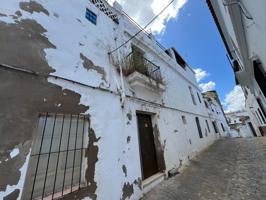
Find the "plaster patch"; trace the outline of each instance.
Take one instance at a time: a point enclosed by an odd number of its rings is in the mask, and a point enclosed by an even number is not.
[[[101,74],[102,78],[102,80],[106,81],[104,82],[108,81],[106,79],[106,74],[104,70],[104,68],[97,66],[95,66],[93,62],[84,55],[81,53],[80,52],[80,57],[83,61],[83,67],[87,69],[87,70],[91,70],[92,69],[96,71],[97,73]]]
[[[20,6],[21,9],[30,13],[33,14],[33,12],[41,13],[41,12],[47,15],[48,17],[49,15],[48,9],[47,11],[42,5],[35,1],[31,1],[29,2],[20,2],[19,6]]]
[[[23,165],[19,170],[21,175],[19,181],[16,185],[7,185],[6,189],[5,191],[1,191],[0,194],[0,199],[2,199],[6,196],[12,193],[16,190],[20,190],[21,189],[22,191],[24,184],[24,180],[25,182],[27,168],[29,161],[31,150],[30,151],[26,157],[26,160]],[[18,199],[21,199],[22,192],[20,192],[18,196]]]
[[[19,154],[19,150],[20,149],[17,148],[13,149],[10,153],[10,155],[11,159],[12,159],[18,155]]]
[[[133,184],[130,184],[128,181],[126,184],[125,182],[122,190],[123,191],[122,195],[121,200],[126,200],[124,199],[129,198],[133,195],[134,191]]]

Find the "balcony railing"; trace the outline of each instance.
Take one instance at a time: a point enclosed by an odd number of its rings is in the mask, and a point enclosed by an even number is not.
[[[154,63],[143,56],[137,53],[131,52],[125,59],[125,65],[123,71],[125,75],[126,76],[127,76],[135,72],[136,71],[159,83],[163,84],[163,80],[161,74],[160,67],[155,64]]]

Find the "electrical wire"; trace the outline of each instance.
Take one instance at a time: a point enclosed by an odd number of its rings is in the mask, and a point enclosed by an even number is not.
[[[151,24],[166,10],[175,0],[171,0],[156,16],[147,24],[142,28],[135,34],[130,38],[119,46],[113,50],[107,53],[109,54],[109,55],[116,51],[122,47],[137,36],[139,34],[143,31]]]

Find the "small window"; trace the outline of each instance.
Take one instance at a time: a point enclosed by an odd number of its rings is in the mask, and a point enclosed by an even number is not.
[[[218,126],[217,128],[217,124],[214,120],[213,123],[212,121],[213,127],[215,131],[215,133],[219,133]]]
[[[88,9],[86,9],[86,18],[91,22],[96,25],[97,21],[97,15],[90,10]]]
[[[199,93],[197,92],[198,99],[200,103],[202,103]]]
[[[189,85],[189,89],[192,100],[194,105],[197,105],[196,102],[192,89],[191,85],[190,87]]]
[[[207,120],[205,120],[208,131],[210,134],[210,128]]]
[[[203,138],[203,136],[200,124],[199,119],[197,116],[195,119],[196,120],[196,124],[198,129],[200,139],[201,138]]]
[[[222,123],[221,122],[221,126],[224,133],[225,131],[225,129]]]
[[[205,101],[204,101],[206,109],[207,108],[209,108],[208,103]]]
[[[187,117],[183,116],[182,117],[183,124],[187,124],[186,118]]]

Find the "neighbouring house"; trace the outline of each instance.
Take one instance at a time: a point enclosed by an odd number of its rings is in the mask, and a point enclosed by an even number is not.
[[[152,35],[144,31],[132,38],[141,28],[122,9],[116,1],[112,7],[103,0],[47,1],[13,0],[0,3],[0,89],[1,93],[0,104],[0,199],[91,199],[112,200],[139,199],[146,192],[168,176],[168,171],[177,170],[191,158],[225,134],[227,127],[226,121],[220,117],[223,113],[217,99],[203,97],[198,87],[193,69],[186,63],[174,48],[166,49],[159,44]],[[210,110],[215,109],[216,114]]]
[[[230,130],[223,108],[218,95],[216,91],[209,91],[202,94],[204,99],[204,103],[206,107],[208,110],[208,114],[211,119],[213,119],[211,123],[214,131],[218,134],[223,137],[230,137]]]
[[[249,114],[250,119],[258,136],[262,136],[266,135],[266,53],[265,55],[266,47],[266,40],[265,42],[266,28],[265,22],[266,20],[266,14],[265,10],[266,4],[266,0],[258,0],[254,1],[246,0],[207,0],[207,3],[221,36],[227,51],[227,56],[235,75],[236,83],[241,86],[246,98],[246,109]]]
[[[248,114],[245,110],[241,110],[243,111],[231,112],[225,114],[230,128],[231,137],[257,137],[257,134],[252,123]]]

